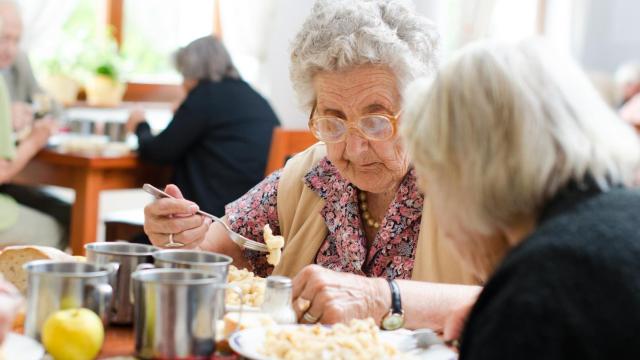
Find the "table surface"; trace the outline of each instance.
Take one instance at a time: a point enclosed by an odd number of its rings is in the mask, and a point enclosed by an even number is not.
[[[170,169],[143,163],[134,152],[117,157],[89,156],[63,153],[52,149],[44,149],[38,153],[16,177],[15,182],[30,185],[53,185],[74,189],[76,196],[72,207],[70,237],[70,246],[74,255],[82,255],[84,251],[84,244],[97,241],[97,234],[99,195],[102,190],[124,189],[139,188],[143,183],[148,182],[161,187],[168,181]]]

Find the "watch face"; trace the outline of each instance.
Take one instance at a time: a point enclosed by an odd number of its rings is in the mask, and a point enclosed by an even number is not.
[[[386,330],[395,330],[401,328],[404,324],[404,316],[401,314],[396,313],[392,313],[385,317],[382,321],[382,327]]]

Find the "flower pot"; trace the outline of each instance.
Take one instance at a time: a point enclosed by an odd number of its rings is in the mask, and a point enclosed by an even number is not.
[[[88,104],[92,106],[118,106],[122,101],[123,96],[126,89],[126,85],[122,83],[105,76],[100,75],[96,75],[92,78],[91,78],[85,86]]]
[[[50,75],[44,78],[43,85],[44,89],[57,101],[66,106],[72,105],[76,102],[80,87],[80,85],[72,78],[66,75],[60,74],[55,75]]]

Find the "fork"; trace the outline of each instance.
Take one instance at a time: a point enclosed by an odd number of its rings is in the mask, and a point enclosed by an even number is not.
[[[196,213],[209,218],[221,224],[226,230],[231,240],[241,247],[261,252],[270,252],[265,244],[249,239],[239,234],[231,229],[228,224],[218,217],[198,209]],[[159,199],[164,198],[176,198],[149,184],[144,184],[142,189],[148,193]],[[173,244],[181,244],[179,243],[169,242]]]

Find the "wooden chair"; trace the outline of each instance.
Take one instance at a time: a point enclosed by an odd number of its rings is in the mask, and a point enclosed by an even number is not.
[[[278,127],[274,129],[265,173],[265,177],[273,172],[283,167],[287,160],[297,153],[301,152],[318,141],[309,130],[289,130]]]

